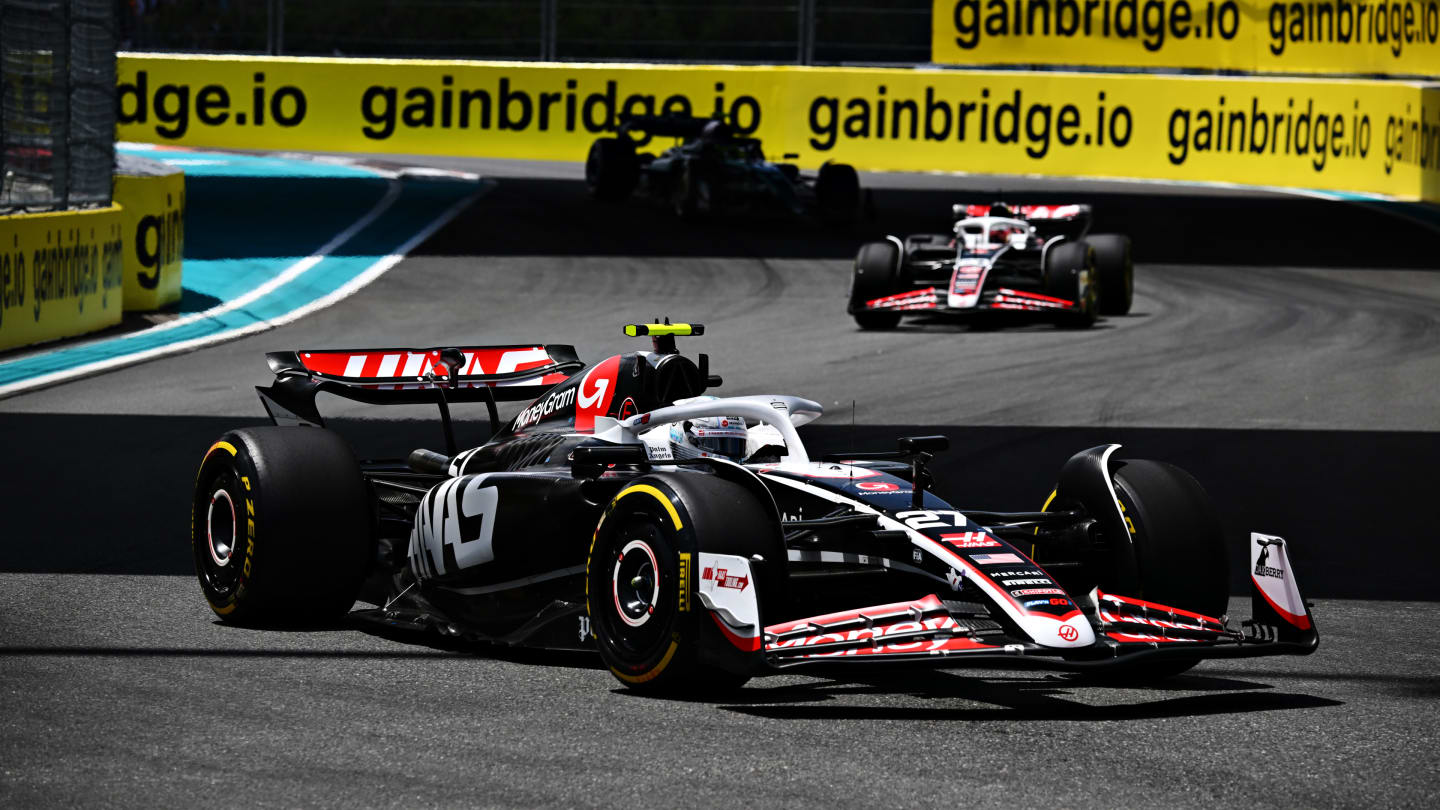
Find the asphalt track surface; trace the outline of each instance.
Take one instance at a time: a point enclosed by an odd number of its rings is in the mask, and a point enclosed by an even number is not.
[[[383,277],[348,300],[271,333],[0,401],[0,441],[8,465],[0,496],[0,805],[186,806],[208,801],[285,806],[724,804],[1062,806],[1430,806],[1438,789],[1435,549],[1430,481],[1440,450],[1440,280],[1434,269],[1439,234],[1369,207],[1272,194],[1126,184],[896,175],[871,177],[878,219],[851,233],[759,223],[676,224],[663,210],[588,203],[574,165],[436,161],[497,177],[496,189]],[[223,429],[261,421],[251,386],[265,383],[264,350],[509,342],[535,339],[576,345],[589,360],[632,348],[618,325],[661,315],[706,323],[709,333],[686,348],[709,353],[728,393],[791,392],[822,401],[832,413],[809,436],[826,447],[884,447],[898,431],[948,432],[957,445],[939,468],[942,492],[958,504],[1031,509],[1069,453],[1114,438],[1131,454],[1180,463],[1208,485],[1237,544],[1249,528],[1289,536],[1323,636],[1315,656],[1204,664],[1192,674],[1152,688],[1100,686],[1039,672],[913,671],[845,680],[796,675],[758,681],[729,701],[680,702],[630,696],[588,658],[440,648],[374,637],[347,625],[290,632],[240,630],[215,623],[189,573],[186,505],[196,459]],[[858,332],[842,313],[851,257],[861,240],[945,227],[950,202],[993,198],[998,184],[1008,201],[1093,201],[1100,229],[1132,233],[1138,261],[1135,311],[1080,333],[1027,324],[923,324],[883,334]],[[363,449],[395,454],[439,436],[420,410],[370,412],[336,401],[321,405]]]

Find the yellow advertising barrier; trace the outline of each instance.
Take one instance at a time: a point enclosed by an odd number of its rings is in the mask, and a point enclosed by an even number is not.
[[[932,57],[934,62],[967,65],[1045,65],[1107,67],[1178,68],[1283,73],[1347,74],[1440,77],[1440,0],[1305,0],[1301,2],[1278,0],[933,0]]]
[[[135,158],[127,158],[114,176],[114,198],[123,208],[123,233],[127,244],[124,256],[124,310],[156,310],[181,298],[182,258],[184,241],[185,187],[184,174],[156,161],[143,161],[151,167],[138,166]]]
[[[582,161],[592,141],[613,130],[624,112],[724,113],[739,131],[761,137],[769,154],[799,153],[802,166],[835,159],[868,170],[959,171],[1224,182],[1382,194],[1402,199],[1440,200],[1440,103],[1422,84],[1404,82],[888,69],[547,64],[238,57],[195,57],[124,54],[119,61],[120,137],[126,140],[219,147],[407,153]]]
[[[119,205],[101,209],[35,214],[23,214],[0,217],[0,350],[86,333],[118,324],[122,316],[122,225]]]

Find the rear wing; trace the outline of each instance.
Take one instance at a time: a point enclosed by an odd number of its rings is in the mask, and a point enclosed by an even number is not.
[[[691,116],[671,115],[621,115],[620,120],[620,132],[625,133],[637,130],[656,137],[699,138],[704,134],[706,126],[717,120],[713,118],[703,118]]]
[[[267,353],[266,359],[277,380],[270,386],[255,388],[274,425],[324,425],[314,401],[321,391],[368,404],[438,404],[449,434],[448,402],[486,402],[493,427],[498,420],[496,401],[531,401],[584,367],[572,345],[521,344],[496,346],[414,349],[308,350]]]
[[[1047,238],[1061,236],[1071,239],[1082,239],[1088,234],[1092,220],[1092,206],[1083,204],[1035,205],[1008,205],[999,202],[987,205],[972,205],[956,204],[951,207],[954,223],[969,217],[999,216],[1023,219],[1033,227],[1040,236]]]
[[[1019,218],[1033,221],[1040,220],[1061,221],[1089,219],[1092,211],[1092,206],[1081,204],[1038,205],[1024,205],[1012,206],[1001,203],[975,205],[957,204],[952,205],[952,220],[957,221],[968,217],[1005,216]]]

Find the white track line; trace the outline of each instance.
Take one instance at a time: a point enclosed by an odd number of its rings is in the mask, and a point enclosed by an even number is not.
[[[391,207],[402,191],[402,183],[398,180],[390,180],[386,192],[370,211],[308,256],[293,264],[271,279],[240,296],[204,311],[195,313],[160,324],[142,331],[147,335],[175,328],[242,308],[298,278],[373,223]]]
[[[492,187],[494,183],[487,183],[474,193],[457,202],[404,243],[393,253],[382,257],[348,282],[330,293],[303,306],[271,319],[216,334],[165,345],[139,352],[96,362],[0,386],[0,398],[57,384],[80,377],[110,371],[163,357],[187,352],[269,330],[292,322],[306,315],[329,306],[360,290],[405,258],[408,253],[450,221]],[[321,248],[318,252],[287,269],[286,274],[308,261],[307,269],[344,243],[375,217],[368,215]],[[238,307],[258,296],[250,296],[189,317],[193,320]],[[298,276],[303,269],[289,276]]]

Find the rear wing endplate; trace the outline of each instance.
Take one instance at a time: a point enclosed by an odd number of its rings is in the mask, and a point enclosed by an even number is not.
[[[272,385],[255,389],[274,424],[324,426],[314,400],[321,391],[368,404],[437,404],[448,426],[448,402],[486,402],[493,426],[497,420],[496,401],[530,401],[583,368],[572,345],[515,345],[420,349],[307,350],[267,353],[266,359],[276,379]]]

